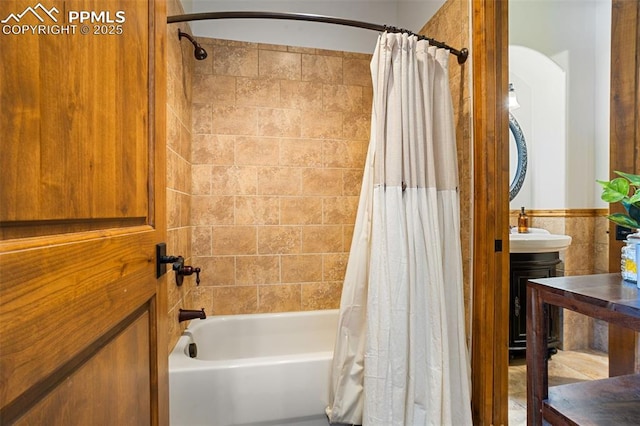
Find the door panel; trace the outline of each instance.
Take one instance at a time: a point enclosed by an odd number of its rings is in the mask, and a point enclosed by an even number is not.
[[[58,22],[46,17],[40,8],[36,10],[43,18],[45,24],[62,25],[69,10],[110,12],[110,21],[117,11],[125,11],[123,24],[82,23],[91,32],[86,35],[79,34],[82,25],[76,25],[75,34],[42,35],[27,33],[2,35],[0,41],[3,52],[1,90],[3,113],[0,117],[3,138],[7,136],[0,159],[0,168],[3,172],[3,183],[0,194],[0,221],[3,229],[21,225],[28,221],[37,221],[39,228],[61,221],[73,223],[81,222],[93,227],[105,219],[146,218],[148,210],[149,130],[149,4],[145,1],[110,0],[105,2],[59,1],[47,2],[46,8]],[[33,7],[33,0],[0,3],[0,20]],[[27,13],[18,21],[10,19],[11,28],[24,24],[42,25],[34,15]],[[123,31],[118,35],[96,35],[103,28],[107,31]]]
[[[164,141],[166,8],[163,0],[45,1],[0,1],[0,50],[4,56],[0,64],[0,141],[3,153],[0,157],[0,414],[3,424],[162,424],[168,423],[165,278],[158,280],[155,275],[155,245],[166,238]],[[84,23],[70,21],[73,11],[90,13]],[[69,27],[66,33],[45,33],[55,27]],[[23,28],[44,27],[35,33]]]
[[[155,293],[155,272],[154,231],[147,230],[138,233],[96,238],[86,241],[59,244],[42,248],[11,251],[1,256],[2,268],[0,327],[2,334],[2,355],[0,361],[1,383],[0,400],[3,404],[12,401],[48,375],[53,374],[58,367],[100,338],[130,313],[146,303]]]
[[[150,423],[150,413],[148,408],[150,403],[149,374],[149,348],[145,338],[149,333],[149,314],[145,312],[126,329],[75,372],[64,380],[25,415],[20,418],[16,425],[118,425],[144,425]],[[117,400],[123,396],[137,403],[123,405],[114,410]],[[104,403],[89,403],[101,399]],[[100,389],[95,385],[100,382]]]

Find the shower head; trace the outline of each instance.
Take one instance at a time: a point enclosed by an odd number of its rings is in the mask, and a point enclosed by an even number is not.
[[[196,42],[192,36],[187,33],[183,32],[179,29],[178,30],[179,39],[180,39],[184,36],[186,38],[194,45],[194,55],[197,60],[203,60],[207,57],[207,53],[205,49],[198,43]]]

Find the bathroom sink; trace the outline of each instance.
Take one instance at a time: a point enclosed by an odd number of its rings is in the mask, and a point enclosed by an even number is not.
[[[514,232],[510,233],[510,253],[535,253],[556,252],[567,249],[573,239],[567,235],[552,234],[543,229],[537,228],[529,228],[529,233],[520,233]]]

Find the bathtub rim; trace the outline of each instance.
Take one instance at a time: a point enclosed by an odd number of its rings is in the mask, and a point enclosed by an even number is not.
[[[301,362],[327,358],[333,356],[333,348],[329,351],[321,351],[301,353],[294,355],[280,355],[219,360],[211,360],[188,357],[187,346],[194,341],[192,334],[198,329],[206,326],[208,322],[227,322],[249,320],[258,320],[266,318],[313,317],[339,315],[339,309],[325,309],[323,310],[297,311],[270,313],[243,314],[231,315],[216,315],[210,316],[203,320],[192,320],[179,338],[169,355],[169,373],[173,372],[193,370],[212,369],[246,367],[277,363]]]

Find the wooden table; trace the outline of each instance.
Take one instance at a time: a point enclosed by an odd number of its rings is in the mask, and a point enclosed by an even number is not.
[[[527,288],[527,425],[542,425],[543,419],[553,425],[597,425],[640,425],[640,375],[632,374],[548,388],[547,351],[547,305],[554,305],[640,332],[640,293],[636,285],[622,281],[619,273],[568,277],[560,277],[528,280]]]

